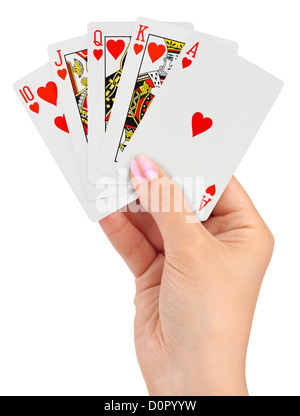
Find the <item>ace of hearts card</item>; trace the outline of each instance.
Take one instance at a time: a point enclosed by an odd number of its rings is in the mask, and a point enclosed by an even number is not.
[[[158,99],[153,104],[152,108],[145,116],[135,134],[135,138],[115,168],[127,171],[133,157],[144,153],[160,165],[183,190],[188,201],[201,221],[207,220],[231,178],[233,174],[275,101],[283,86],[280,80],[242,58],[224,46],[198,32],[194,32],[184,47],[174,69],[167,79]]]

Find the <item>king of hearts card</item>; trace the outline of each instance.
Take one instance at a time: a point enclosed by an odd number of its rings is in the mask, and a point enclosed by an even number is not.
[[[133,93],[131,98],[127,116],[117,152],[116,157],[116,161],[120,151],[124,151],[129,142],[142,119],[162,85],[177,59],[184,45],[184,43],[173,40],[150,35],[147,44],[146,49],[148,46],[150,60],[146,59],[142,59],[142,64],[137,78]]]

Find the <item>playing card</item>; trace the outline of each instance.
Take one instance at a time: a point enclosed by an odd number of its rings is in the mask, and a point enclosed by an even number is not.
[[[96,160],[100,146],[100,141],[105,132],[115,98],[120,79],[124,65],[129,44],[134,27],[134,23],[118,22],[94,22],[89,24],[87,40],[88,42],[89,67],[89,132],[88,155],[88,178],[91,183],[97,183],[100,174],[96,171]]]
[[[103,138],[98,156],[97,171],[110,175],[114,175],[114,164],[118,162],[121,153],[125,151],[142,119],[155,98],[160,92],[163,84],[179,56],[184,44],[193,31],[177,26],[142,18],[137,21],[134,29],[131,43],[129,47],[125,65],[112,112],[106,133]],[[229,41],[223,41],[237,51],[237,43]]]
[[[97,221],[126,205],[136,198],[132,193],[126,194],[112,198],[99,199],[93,202],[88,200],[84,193],[80,177],[70,141],[68,123],[59,102],[60,96],[56,83],[54,82],[50,64],[47,64],[15,83],[14,88],[45,143],[76,196],[89,218],[93,221]]]
[[[237,55],[223,46],[195,31],[184,47],[173,71],[169,76],[158,98],[136,132],[134,138],[117,167],[128,170],[132,158],[139,154],[144,153],[157,162],[184,191],[186,197],[201,221],[208,218],[277,97],[283,85],[281,81]]]
[[[68,123],[72,145],[82,181],[84,190],[89,200],[96,200],[101,191],[97,189],[95,185],[90,184],[88,180],[88,167],[87,163],[88,151],[88,105],[87,103],[88,93],[87,38],[84,36],[57,43],[49,46],[48,51],[55,81],[60,92],[61,101]]]
[[[88,34],[87,39],[88,43],[89,75],[89,116],[88,165],[88,178],[91,183],[97,183],[99,178],[99,174],[96,168],[96,164],[102,138],[106,130],[113,106],[126,58],[129,45],[135,24],[134,22],[91,22],[88,27]],[[193,25],[187,22],[178,22],[173,24],[192,29]]]
[[[88,125],[88,75],[87,52],[87,37],[83,36],[78,38],[67,40],[56,44],[50,45],[48,49],[55,81],[60,91],[62,106],[68,120],[71,141],[85,193],[89,200],[96,200],[99,196],[104,197],[127,192],[126,187],[118,186],[109,178],[98,175],[96,186],[88,181],[88,142],[89,138]]]

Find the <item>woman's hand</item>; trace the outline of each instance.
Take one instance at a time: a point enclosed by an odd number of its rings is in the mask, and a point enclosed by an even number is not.
[[[208,221],[200,223],[186,202],[182,203],[182,191],[170,181],[165,172],[147,157],[142,155],[134,159],[131,166],[131,178],[142,206],[150,212],[125,213],[117,212],[102,220],[100,224],[117,251],[122,256],[136,278],[136,299],[135,340],[137,356],[150,395],[248,395],[245,377],[245,366],[246,354],[255,307],[264,275],[272,255],[274,244],[273,236],[259,215],[248,196],[236,179],[232,179]],[[162,212],[162,207],[171,198],[170,212]],[[158,189],[162,181],[172,186],[163,186],[163,191]],[[154,213],[153,206],[161,208]]]

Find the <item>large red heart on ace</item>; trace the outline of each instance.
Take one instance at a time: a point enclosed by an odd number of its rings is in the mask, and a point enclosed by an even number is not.
[[[55,107],[57,104],[57,87],[55,83],[51,81],[47,83],[45,87],[42,87],[38,88],[37,93],[39,97],[45,101],[54,105]]]
[[[192,123],[193,137],[194,137],[205,132],[211,128],[213,124],[213,122],[211,118],[204,118],[203,114],[199,112],[198,112],[194,114],[192,118]]]
[[[116,41],[114,40],[109,40],[107,43],[107,49],[114,58],[116,60],[121,54],[124,50],[125,48],[125,44],[124,40],[120,39]]]
[[[164,55],[166,51],[166,47],[163,45],[158,45],[154,42],[153,42],[148,45],[148,51],[150,58],[153,64],[155,62]]]

